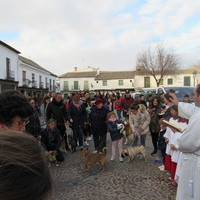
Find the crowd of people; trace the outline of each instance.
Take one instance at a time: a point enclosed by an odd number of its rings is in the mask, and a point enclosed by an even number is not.
[[[200,98],[200,85],[197,85],[195,92],[194,99],[195,105],[190,102],[187,93],[183,99],[184,103],[179,103],[173,90],[161,96],[152,95],[147,98],[142,94],[137,100],[132,97],[130,91],[126,90],[124,96],[119,93],[106,93],[105,95],[98,92],[91,98],[89,91],[82,93],[74,93],[70,95],[68,99],[63,99],[62,92],[52,93],[40,102],[35,98],[27,98],[15,91],[11,91],[5,92],[0,95],[0,140],[8,137],[12,138],[15,134],[15,140],[9,143],[12,147],[12,142],[16,142],[16,131],[20,132],[19,140],[21,143],[19,148],[26,148],[26,144],[20,141],[30,140],[29,145],[36,143],[40,151],[44,150],[51,160],[54,156],[56,160],[56,166],[65,159],[60,149],[60,144],[64,141],[66,150],[70,150],[67,131],[69,127],[72,131],[72,136],[77,150],[82,150],[84,145],[89,145],[89,142],[93,137],[94,149],[93,153],[103,153],[103,148],[107,146],[107,134],[111,136],[112,146],[111,161],[115,160],[117,154],[119,162],[123,162],[121,155],[123,149],[124,125],[128,121],[134,136],[130,146],[146,145],[146,136],[151,134],[153,149],[151,155],[162,161],[163,165],[158,168],[162,171],[168,171],[172,185],[178,185],[177,200],[192,199],[198,199],[200,195],[198,188],[200,182],[199,167],[199,155],[200,144],[198,134],[198,129]],[[22,165],[21,161],[16,160],[16,167],[13,161],[12,156],[8,164],[1,151],[0,162],[0,171],[5,177],[0,176],[0,189],[6,192],[10,191],[9,178],[6,173],[19,168],[25,174],[29,169],[34,176],[43,177],[47,180],[45,187],[44,194],[40,193],[41,189],[35,195],[41,195],[41,199],[45,196],[52,196],[52,182],[49,174],[39,170],[37,167],[33,169],[29,166],[33,161],[35,154]],[[168,125],[165,120],[182,127],[187,130],[183,132],[180,130]],[[29,156],[36,153],[35,149],[31,147],[28,151]],[[44,165],[44,158],[41,154],[41,161],[40,166]],[[12,148],[9,153],[15,152],[16,148]],[[21,181],[22,177],[15,177]],[[23,134],[26,130],[29,134]],[[7,199],[2,197],[0,191],[0,198]],[[3,188],[8,186],[8,190]],[[31,190],[27,190],[27,194]]]

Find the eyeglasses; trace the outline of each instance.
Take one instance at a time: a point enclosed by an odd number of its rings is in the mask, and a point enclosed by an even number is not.
[[[19,127],[21,127],[27,125],[29,122],[29,120],[25,120],[17,121],[13,120],[12,123]]]

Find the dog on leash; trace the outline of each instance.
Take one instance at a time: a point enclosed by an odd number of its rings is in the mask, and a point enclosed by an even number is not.
[[[138,154],[142,155],[145,161],[146,162],[147,162],[146,155],[146,151],[144,147],[145,146],[135,146],[133,147],[129,147],[123,150],[121,156],[123,158],[127,157],[129,158],[128,162],[129,162],[135,158],[137,154],[138,156]]]
[[[124,136],[125,140],[124,144],[131,144],[129,143],[133,140],[134,134],[130,125],[129,121],[125,121],[124,124]]]
[[[57,155],[52,152],[54,151],[50,151],[50,153],[49,151],[47,157],[49,162],[49,166],[50,168],[53,164],[57,167],[58,166],[58,162],[56,156]]]
[[[74,140],[72,136],[73,135],[69,135],[67,136],[68,138],[68,146],[72,153],[76,151],[76,145]]]
[[[76,146],[75,142],[73,138],[73,132],[71,128],[70,129],[70,125],[65,125],[66,129],[66,133],[65,131],[66,134],[62,140],[60,146],[60,150],[63,152],[67,153],[66,149],[67,150],[70,150],[72,153],[76,151]],[[65,137],[67,137],[67,141],[66,139]]]
[[[106,169],[106,162],[107,148],[104,147],[102,153],[94,153],[90,152],[88,146],[83,146],[83,152],[82,159],[86,169],[87,170],[91,169],[96,163],[100,164],[101,166],[101,168],[104,172]]]

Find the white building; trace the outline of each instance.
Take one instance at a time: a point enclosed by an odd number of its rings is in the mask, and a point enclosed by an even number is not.
[[[82,91],[86,90],[93,91],[103,91],[101,92],[109,91],[107,92],[114,91],[119,91],[123,92],[126,89],[134,90],[138,90],[142,88],[152,87],[157,87],[156,82],[153,77],[147,73],[147,71],[141,69],[134,71],[100,71],[99,69],[88,67],[87,69],[79,71],[76,67],[74,72],[69,72],[60,76],[60,89],[65,93],[69,93],[77,91]],[[200,81],[200,69],[192,67],[187,69],[177,69],[174,74],[168,75],[164,77],[160,84],[162,86],[193,86],[197,85]]]
[[[69,93],[79,91],[89,90],[90,91],[99,91],[103,92],[108,91],[123,91],[126,89],[134,90],[134,71],[101,71],[97,68],[93,68],[89,67],[88,68],[80,71],[78,71],[76,67],[74,72],[69,72],[60,76],[59,78],[60,80],[60,90],[64,92],[65,93]]]
[[[27,58],[20,56],[19,57],[19,72],[18,70],[19,76],[19,82],[18,89],[24,94],[28,96],[36,95],[37,96],[42,96],[46,95],[49,91],[58,91],[59,89],[57,82],[57,76],[53,74],[33,61]]]
[[[162,82],[161,80],[160,86],[195,86],[199,83],[200,79],[199,73],[198,73],[191,67],[192,68],[184,69],[177,69],[174,73],[174,74],[164,76]],[[156,82],[152,75],[151,77],[145,70],[140,70],[135,72],[135,87],[136,89],[143,88],[152,87],[150,88],[157,87]]]
[[[18,85],[18,55],[20,52],[5,43],[1,41],[0,42],[0,93],[6,90],[16,90]]]

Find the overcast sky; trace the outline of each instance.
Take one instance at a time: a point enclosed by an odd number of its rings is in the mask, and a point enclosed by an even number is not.
[[[190,65],[200,63],[200,0],[0,0],[0,40],[10,45],[20,51],[21,55],[31,59],[43,67],[58,75],[74,70],[75,65],[79,70],[88,66],[97,67],[101,70],[135,70],[137,55],[157,41],[163,41],[167,48],[173,49],[182,59],[181,67],[184,68]]]

